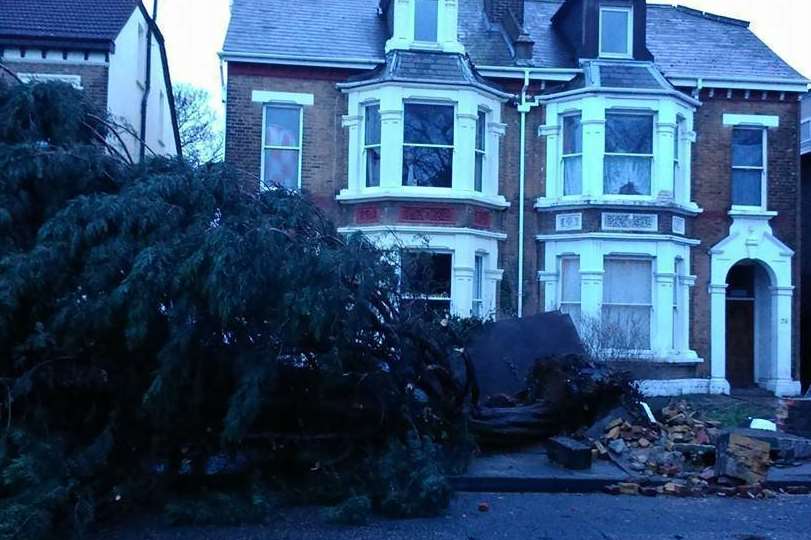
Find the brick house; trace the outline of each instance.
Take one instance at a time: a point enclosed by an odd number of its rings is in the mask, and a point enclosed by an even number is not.
[[[359,232],[432,270],[433,284],[414,295],[461,316],[501,316],[561,310],[570,314],[585,337],[630,363],[648,394],[725,393],[736,387],[760,386],[780,395],[798,394],[800,237],[799,98],[809,83],[753,35],[746,22],[679,7],[648,5],[642,0],[319,0],[291,3],[281,0],[233,0],[232,18],[221,56],[227,64],[226,160],[241,169],[245,180],[264,187],[277,184],[307,192],[348,233]]]
[[[180,142],[164,39],[157,25],[139,0],[3,0],[0,12],[0,62],[25,82],[33,80],[57,80],[69,83],[84,91],[100,110],[108,111],[112,119],[123,127],[119,132],[126,150],[136,162],[146,154],[177,155],[180,151]],[[0,72],[0,78],[9,78],[8,73]]]

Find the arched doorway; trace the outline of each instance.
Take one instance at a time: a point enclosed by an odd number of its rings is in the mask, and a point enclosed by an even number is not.
[[[734,265],[727,274],[726,304],[726,375],[732,390],[754,388],[758,383],[763,384],[769,373],[772,361],[773,305],[771,301],[772,279],[767,270],[763,265],[753,260],[744,260]]]
[[[800,394],[800,383],[793,378],[792,359],[793,302],[792,263],[794,252],[774,236],[769,221],[776,213],[731,211],[732,222],[728,236],[710,248],[711,261],[709,290],[711,319],[710,332],[711,376],[709,390],[713,393],[730,393],[730,379],[738,386],[760,386],[780,396],[795,396]],[[727,358],[732,353],[736,358]]]

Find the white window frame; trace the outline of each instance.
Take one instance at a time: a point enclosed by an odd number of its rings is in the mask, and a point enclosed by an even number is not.
[[[377,186],[368,186],[368,151],[376,147],[382,159],[382,120],[380,117],[380,101],[369,101],[361,104],[363,115],[361,135],[362,161],[361,167],[362,185],[363,189],[374,188],[379,188],[380,184]],[[374,106],[378,107],[378,116],[380,120],[380,141],[376,144],[367,144],[366,137],[366,130],[368,118],[367,109]],[[379,182],[382,181],[382,160],[381,161],[381,169],[379,172]]]
[[[485,260],[486,254],[482,252],[476,252],[474,259],[474,265],[472,299],[472,316],[479,319],[485,318],[484,309],[484,294],[485,284],[484,280],[485,266]]]
[[[401,249],[400,258],[400,270],[401,288],[402,286],[403,273],[402,264],[402,252],[425,253],[435,255],[450,255],[449,296],[431,295],[418,295],[401,292],[401,298],[404,300],[430,302],[428,303],[448,302],[448,313],[454,313],[454,303],[453,298],[455,275],[455,254],[452,250],[431,249],[406,247]]]
[[[638,352],[649,353],[653,352],[653,348],[655,332],[655,327],[656,285],[655,281],[656,263],[656,258],[653,257],[618,254],[611,254],[603,255],[603,264],[605,269],[607,261],[619,261],[649,262],[650,271],[650,303],[646,304],[630,303],[606,303],[604,290],[601,302],[600,320],[603,321],[605,306],[637,308],[642,308],[647,307],[649,312],[648,327],[648,341],[647,348],[639,349]]]
[[[560,193],[563,198],[574,198],[581,197],[584,192],[584,182],[583,165],[585,149],[585,136],[583,130],[583,114],[580,109],[575,111],[568,111],[560,115],[560,156],[561,154],[559,177]],[[574,154],[565,154],[565,143],[566,139],[565,124],[565,120],[571,117],[580,117],[581,140],[580,142],[581,152]],[[581,163],[580,193],[567,195],[565,192],[565,182],[566,178],[565,173],[565,163],[568,158],[575,158],[580,157]]]
[[[761,210],[766,210],[768,206],[768,131],[767,127],[760,125],[755,125],[741,124],[733,126],[733,137],[735,130],[740,130],[761,131],[762,137],[762,167],[740,166],[735,166],[732,160],[732,151],[733,143],[730,144],[730,164],[731,168],[730,181],[730,202],[733,210],[750,210],[754,209]],[[732,186],[734,179],[732,173],[736,170],[754,171],[761,170],[761,205],[745,205],[735,204],[732,200]]]
[[[811,143],[811,119],[805,119],[801,121],[801,127],[800,131],[801,135],[801,144]],[[804,129],[808,134],[803,138],[803,133]]]
[[[476,134],[474,137],[474,191],[478,193],[483,193],[487,182],[487,151],[488,147],[487,140],[487,128],[489,116],[489,111],[485,109],[480,108],[477,113]],[[475,186],[477,181],[476,177],[479,159],[481,162],[480,170],[479,187]],[[481,130],[481,148],[479,148],[477,140],[479,136],[480,128]],[[454,132],[454,143],[456,140],[456,135]],[[481,120],[482,124],[478,124]]]
[[[285,102],[271,102],[263,102],[262,127],[262,143],[260,173],[260,187],[263,191],[269,189],[269,186],[265,184],[265,176],[266,158],[267,150],[295,150],[298,152],[297,185],[295,189],[301,190],[302,186],[302,163],[304,128],[304,106],[300,104]],[[298,144],[296,147],[288,146],[268,145],[266,140],[267,134],[267,116],[269,108],[275,108],[298,109],[299,113],[299,125]]]
[[[633,29],[633,7],[611,6],[600,7],[598,44],[599,56],[603,58],[619,58],[624,59],[633,58],[633,44],[634,40]],[[603,44],[603,14],[606,12],[619,12],[627,14],[627,53],[623,54],[619,53],[603,52],[602,48]]]
[[[581,267],[582,261],[580,256],[576,254],[567,254],[559,257],[558,266],[559,277],[558,284],[558,289],[557,293],[558,303],[557,307],[559,311],[564,312],[564,306],[577,306],[582,318],[582,296],[583,292],[582,287],[582,276]],[[563,291],[565,282],[564,275],[564,262],[568,260],[577,260],[579,278],[578,282],[580,289],[580,301],[578,302],[565,301]],[[581,321],[574,321],[576,325]]]
[[[407,99],[403,101],[402,126],[403,137],[402,142],[402,152],[403,160],[405,160],[406,148],[426,148],[447,149],[451,149],[451,186],[411,186],[406,184],[403,177],[401,165],[400,177],[401,187],[405,189],[434,189],[445,190],[454,189],[456,182],[456,146],[458,139],[458,127],[457,122],[458,102]],[[446,145],[415,143],[406,143],[407,115],[406,110],[409,105],[422,105],[452,108],[453,112],[453,145]]]
[[[657,112],[649,110],[614,108],[605,109],[606,129],[603,153],[603,177],[601,180],[601,191],[603,196],[610,199],[637,200],[641,198],[648,198],[655,197],[655,190],[656,156],[658,147],[657,140]],[[613,156],[624,157],[649,158],[650,174],[650,193],[637,195],[633,195],[610,193],[606,193],[605,186],[605,165],[607,158]],[[610,115],[637,116],[645,116],[651,118],[651,154],[616,153],[610,153],[605,150],[608,138],[608,119]]]

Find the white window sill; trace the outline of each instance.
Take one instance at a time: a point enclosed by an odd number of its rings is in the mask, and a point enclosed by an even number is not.
[[[495,196],[469,191],[454,190],[450,188],[404,187],[399,189],[377,188],[368,188],[360,192],[351,192],[345,189],[340,192],[336,197],[339,202],[351,204],[356,203],[384,201],[421,201],[467,203],[497,209],[504,209],[510,207],[510,203],[501,195]]]
[[[733,205],[728,213],[729,216],[734,218],[737,217],[766,218],[773,218],[779,214],[775,211],[769,211],[761,207],[745,206],[739,206]]]
[[[701,364],[705,361],[697,355],[694,351],[671,351],[667,353],[666,357],[662,358],[655,352],[651,350],[645,350],[641,351],[628,351],[629,362],[646,362],[662,364],[693,365]],[[610,350],[603,353],[616,357],[621,356],[625,351],[618,351]],[[615,360],[621,362],[626,360]]]
[[[594,206],[648,209],[666,209],[693,216],[700,214],[704,211],[696,203],[683,204],[648,196],[633,197],[597,196],[571,196],[552,199],[544,197],[538,198],[535,204],[536,210],[557,209],[583,209]]]

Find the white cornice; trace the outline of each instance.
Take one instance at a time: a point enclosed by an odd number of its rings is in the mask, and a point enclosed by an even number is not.
[[[384,234],[411,234],[434,235],[467,235],[498,240],[507,240],[507,235],[499,232],[459,227],[448,227],[416,225],[376,225],[374,226],[347,226],[338,228],[338,232],[342,234],[351,234],[357,232],[361,232],[365,234],[381,233]]]

